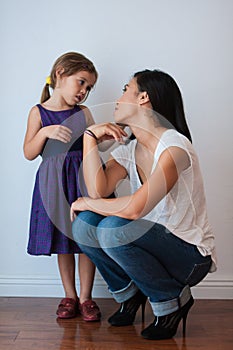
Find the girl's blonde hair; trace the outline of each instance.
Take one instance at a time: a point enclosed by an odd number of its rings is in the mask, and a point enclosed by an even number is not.
[[[43,89],[40,102],[42,103],[49,99],[50,95],[49,86],[53,89],[55,88],[57,80],[56,73],[56,72],[58,68],[62,68],[63,70],[61,76],[70,76],[80,71],[86,71],[95,75],[97,81],[98,75],[98,74],[92,62],[82,54],[75,52],[68,52],[59,57],[55,62],[52,68],[50,75],[50,84],[46,83]]]

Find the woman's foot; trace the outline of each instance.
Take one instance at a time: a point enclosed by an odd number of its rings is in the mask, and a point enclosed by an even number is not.
[[[132,297],[126,301],[122,303],[120,307],[108,320],[109,323],[113,326],[125,326],[133,324],[137,311],[139,308],[141,304],[142,308],[142,321],[144,321],[144,314],[145,306],[147,298],[139,289],[136,294]]]
[[[73,318],[77,316],[79,312],[79,300],[77,300],[70,298],[63,298],[60,302],[60,303],[56,312],[58,318],[68,319],[69,318]]]
[[[163,316],[157,316],[152,324],[151,324],[141,332],[141,334],[144,338],[152,340],[168,339],[173,337],[176,333],[179,324],[182,318],[183,320],[183,336],[185,335],[186,325],[186,321],[188,313],[190,309],[194,303],[193,297],[191,297],[187,303],[182,307],[178,310],[170,314]]]
[[[92,300],[90,299],[85,301],[81,304],[80,302],[79,305],[79,310],[82,316],[83,320],[88,321],[99,321],[101,317],[101,313],[99,308],[98,305]]]

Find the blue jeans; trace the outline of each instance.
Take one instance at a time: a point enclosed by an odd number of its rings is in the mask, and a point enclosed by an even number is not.
[[[139,288],[149,298],[153,311],[156,316],[161,316],[172,313],[187,303],[191,296],[190,287],[200,282],[208,274],[211,264],[211,260],[210,256],[202,256],[195,245],[189,244],[171,233],[164,226],[141,219],[133,221],[114,216],[107,217],[88,211],[80,213],[73,223],[73,237],[81,249],[94,263],[108,285],[109,290],[117,302],[124,302],[135,294]]]

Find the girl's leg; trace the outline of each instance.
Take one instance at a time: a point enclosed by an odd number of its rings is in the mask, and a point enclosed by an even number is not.
[[[74,254],[58,254],[58,264],[61,277],[66,298],[71,298],[75,300],[78,298],[76,289],[75,284],[75,258]]]
[[[59,318],[71,318],[75,317],[78,313],[78,298],[75,285],[75,259],[74,254],[58,254],[58,264],[65,294],[65,298],[61,300],[56,313]]]
[[[96,321],[100,320],[101,314],[100,310],[96,303],[92,299],[92,291],[95,273],[95,267],[94,263],[90,260],[88,256],[84,254],[79,254],[79,267],[80,289],[80,298],[79,309],[81,313],[84,320],[87,321]],[[85,238],[85,232],[82,232],[80,227],[74,223],[73,226],[73,232],[80,232]],[[96,217],[95,220],[99,220],[101,219]],[[78,241],[77,241],[81,249],[82,248]],[[74,236],[75,239],[75,233]]]
[[[94,280],[95,272],[95,266],[91,260],[84,254],[79,254],[79,268],[80,290],[80,298],[79,309],[82,316],[85,321],[99,321],[101,316],[100,310],[97,304],[92,299],[92,289]]]
[[[79,271],[80,289],[80,293],[79,297],[80,301],[81,304],[87,300],[93,299],[92,298],[92,292],[93,284],[95,273],[95,266],[93,262],[84,254],[79,254],[79,258],[78,265]]]

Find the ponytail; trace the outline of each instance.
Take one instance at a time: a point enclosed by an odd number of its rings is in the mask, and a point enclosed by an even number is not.
[[[42,91],[40,102],[41,103],[43,103],[49,99],[50,97],[49,84],[46,83]]]

